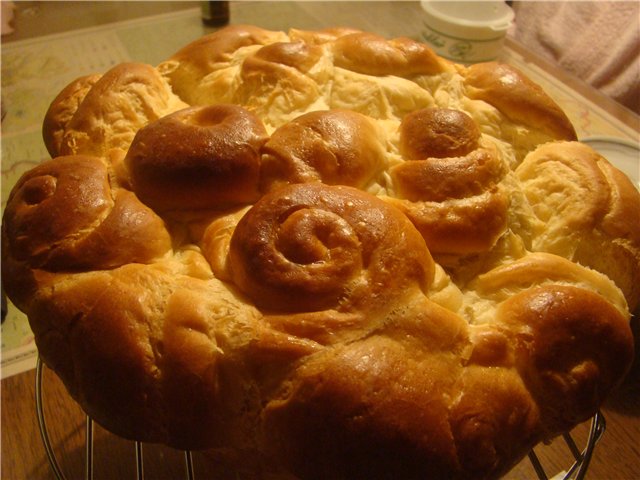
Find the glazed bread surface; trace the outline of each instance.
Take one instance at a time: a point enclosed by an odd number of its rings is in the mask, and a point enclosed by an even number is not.
[[[581,144],[563,110],[539,87],[511,66],[494,63],[463,66],[439,58],[426,46],[408,38],[391,39],[347,28],[277,32],[236,24],[194,41],[157,66],[129,62],[73,82],[54,99],[44,121],[43,136],[52,158],[25,174],[10,193],[2,224],[2,281],[12,301],[28,315],[42,360],[58,374],[81,407],[102,426],[123,437],[189,449],[235,452],[254,478],[352,479],[361,478],[499,478],[536,446],[592,416],[627,373],[634,355],[629,318],[640,302],[640,195],[628,178],[588,146]]]

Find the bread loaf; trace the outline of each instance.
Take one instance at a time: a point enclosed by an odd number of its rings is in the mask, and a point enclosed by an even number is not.
[[[43,124],[44,139],[53,158],[25,174],[10,193],[2,224],[2,275],[9,297],[28,315],[42,359],[58,374],[83,409],[104,427],[123,437],[186,449],[218,449],[250,456],[254,479],[275,471],[304,479],[395,478],[498,478],[537,445],[591,417],[629,369],[634,354],[629,317],[640,301],[640,194],[623,174],[589,147],[578,142],[568,118],[546,93],[514,68],[496,62],[463,67],[439,58],[426,46],[407,38],[390,39],[352,29],[276,32],[236,24],[197,40],[157,66],[128,63],[72,83],[53,101]]]

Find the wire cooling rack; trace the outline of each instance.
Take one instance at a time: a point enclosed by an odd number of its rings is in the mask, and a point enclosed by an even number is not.
[[[528,457],[539,480],[582,480],[585,476],[596,445],[602,436],[606,428],[605,417],[599,412],[592,418],[587,443],[581,451],[569,432],[562,436],[573,457],[574,461],[568,470],[556,473],[551,476],[547,474],[534,450],[529,451]],[[36,367],[36,380],[35,397],[37,418],[41,436],[52,472],[57,480],[68,480],[60,467],[53,447],[51,443],[44,413],[43,402],[44,395],[42,378],[44,366],[39,358]],[[85,480],[93,480],[94,451],[93,446],[93,421],[87,415],[85,427]],[[141,442],[134,442],[136,469],[136,480],[145,480],[145,467]],[[192,455],[190,451],[184,451],[184,478],[188,480],[197,480],[194,471]]]

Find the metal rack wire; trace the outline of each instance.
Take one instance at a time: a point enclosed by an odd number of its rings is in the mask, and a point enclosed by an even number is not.
[[[528,457],[539,480],[580,480],[584,479],[596,445],[602,436],[606,428],[605,417],[599,411],[592,419],[588,438],[585,446],[581,451],[569,433],[564,433],[563,438],[575,461],[568,470],[549,477],[545,471],[538,457],[532,449],[529,453]],[[47,428],[43,405],[43,388],[42,381],[44,364],[38,359],[36,369],[36,381],[35,396],[37,417],[41,436],[51,468],[56,480],[67,480],[59,465],[55,452],[52,446]],[[85,430],[85,480],[93,480],[93,422],[87,415]],[[145,479],[142,443],[135,441],[136,480],[141,480]],[[195,480],[192,455],[190,451],[184,451],[185,479],[190,480]]]

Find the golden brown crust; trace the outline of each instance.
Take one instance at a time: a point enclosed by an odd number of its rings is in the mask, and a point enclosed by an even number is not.
[[[515,68],[509,65],[491,62],[472,65],[463,72],[464,80],[468,96],[473,99],[483,100],[494,106],[508,118],[517,121],[544,131],[553,138],[559,140],[573,140],[577,138],[574,128],[565,114],[549,96],[537,85]]]
[[[132,262],[149,262],[167,252],[171,246],[171,240],[162,220],[136,198],[131,192],[112,188],[106,163],[99,158],[83,156],[70,156],[48,161],[28,172],[17,183],[8,201],[3,224],[8,240],[7,246],[15,259],[26,262],[29,268],[43,268],[51,271],[64,270],[83,270],[113,268]]]
[[[52,158],[60,155],[64,132],[68,123],[71,119],[84,99],[87,93],[99,79],[101,75],[95,74],[81,77],[75,80],[62,90],[52,102],[47,112],[43,121],[43,138],[46,147]]]
[[[404,212],[423,235],[431,251],[446,254],[467,254],[489,251],[507,227],[508,196],[501,183],[506,172],[506,167],[496,147],[486,142],[481,142],[480,132],[474,120],[463,112],[449,109],[430,108],[417,111],[405,117],[400,126],[400,152],[405,156],[405,161],[390,168],[389,172],[394,188],[394,196],[388,200]]]
[[[432,157],[438,158],[463,156],[476,149],[480,138],[480,132],[475,122],[466,114],[459,110],[436,108],[428,108],[415,111],[404,117],[400,126],[400,152],[407,160],[417,160]]]
[[[629,368],[633,350],[628,310],[640,299],[640,196],[628,179],[586,145],[556,140],[576,137],[563,112],[541,89],[512,68],[495,64],[457,66],[436,57],[424,44],[347,29],[275,32],[249,26],[229,26],[192,43],[160,65],[121,64],[99,78],[75,81],[53,103],[44,124],[47,146],[77,154],[54,159],[25,174],[9,197],[2,225],[2,277],[10,298],[28,315],[42,359],[57,372],[84,410],[102,425],[120,436],[189,449],[220,447],[237,459],[250,458],[251,479],[276,471],[303,478],[498,478],[538,442],[551,438],[593,414]]]
[[[450,422],[460,464],[465,466],[461,478],[497,478],[507,473],[515,464],[511,459],[520,458],[536,444],[540,434],[539,430],[540,414],[538,405],[532,399],[530,393],[517,373],[506,368],[495,367],[491,370],[481,366],[469,366],[462,372],[458,389],[463,392],[452,411]]]
[[[416,286],[423,290],[427,289],[433,276],[433,263],[421,237],[407,228],[409,224],[406,218],[380,200],[349,187],[329,187],[315,182],[283,188],[263,197],[238,223],[230,243],[229,265],[233,282],[259,306],[269,310],[293,312],[333,309],[347,311],[386,307],[385,291]]]
[[[498,309],[497,316],[513,333],[515,342],[516,365],[534,398],[548,419],[547,428],[557,431],[586,420],[603,400],[600,392],[607,391],[613,386],[609,382],[623,373],[624,366],[629,364],[633,356],[633,339],[628,330],[624,328],[628,321],[617,309],[598,295],[575,287],[549,286],[531,289],[521,293],[504,302]],[[616,355],[607,355],[601,347],[603,337],[607,339]]]
[[[362,31],[360,30],[347,27],[337,27],[333,28],[330,28],[314,31],[294,29],[293,28],[289,30],[289,37],[293,40],[301,40],[310,45],[319,45],[335,41],[337,38],[355,33],[362,33]]]
[[[524,289],[546,282],[566,283],[580,285],[591,290],[598,292],[607,298],[612,305],[619,309],[623,315],[626,310],[626,304],[623,294],[607,277],[596,271],[587,269],[560,256],[542,252],[535,252],[479,275],[472,282],[470,287],[477,291],[485,298],[495,297],[502,300],[510,293],[509,289]]]
[[[297,118],[277,129],[262,148],[261,185],[263,191],[268,191],[283,184],[320,181],[330,185],[348,185],[364,189],[385,167],[385,150],[380,138],[379,130],[366,116],[346,110],[313,111]]]
[[[75,112],[66,125],[59,153],[63,155],[79,154],[105,156],[110,149],[115,148],[127,150],[136,132],[147,123],[185,106],[172,92],[170,88],[154,68],[146,64],[132,63],[124,63],[114,67],[103,75],[98,80],[87,93]]]
[[[231,282],[231,275],[229,269],[228,258],[230,242],[236,226],[249,207],[218,217],[208,225],[202,235],[200,245],[203,255],[211,266],[211,268],[216,277],[223,281],[227,282]]]
[[[463,198],[481,193],[496,184],[505,168],[494,153],[484,149],[477,149],[465,156],[446,158],[429,158],[422,161],[406,161],[392,168],[390,172],[399,197],[412,201],[428,200],[435,201],[441,201],[454,198]]]
[[[239,72],[240,82],[234,98],[238,103],[258,107],[261,111],[276,110],[282,110],[283,101],[287,111],[303,110],[315,101],[321,94],[319,86],[314,79],[309,77],[309,71],[321,58],[323,51],[320,47],[299,42],[279,42],[266,45],[247,57],[243,62]]]
[[[151,123],[138,131],[125,160],[133,188],[146,203],[159,210],[180,209],[226,208],[232,205],[250,204],[258,199],[259,151],[267,136],[266,131],[260,119],[242,107],[231,105],[218,105],[205,107],[193,107],[176,112]]]
[[[316,46],[308,44],[299,40],[298,42],[282,42],[272,43],[261,48],[253,55],[247,58],[243,64],[243,72],[249,72],[253,70],[260,70],[265,67],[272,68],[277,65],[291,67],[302,73],[307,73],[320,58],[322,54],[322,49]],[[278,75],[278,72],[273,72],[276,77],[282,76],[282,74]]]
[[[184,47],[174,54],[160,69],[169,79],[176,94],[185,101],[194,104],[193,92],[198,84],[206,75],[227,64],[231,59],[233,54],[240,48],[255,45],[266,45],[278,40],[282,41],[287,38],[279,32],[273,32],[250,25],[231,25],[200,38]]]
[[[455,362],[437,358],[413,358],[402,345],[380,336],[376,336],[324,352],[307,363],[298,375],[288,398],[267,406],[267,435],[271,448],[303,478],[378,478],[382,473],[389,478],[418,479],[428,475],[439,478],[456,470],[455,451],[446,412],[447,406],[443,390],[449,390],[460,367]]]
[[[438,56],[426,45],[404,37],[389,40],[377,35],[365,32],[361,32],[338,37],[334,43],[333,49],[336,66],[360,73],[371,75],[397,75],[403,77],[417,75],[433,75],[447,71],[447,62]]]
[[[204,36],[187,45],[174,54],[170,59],[181,61],[186,61],[208,73],[215,64],[228,59],[239,48],[256,44],[263,45],[273,42],[275,38],[282,37],[278,32],[274,32],[250,25],[231,25],[215,32]]]
[[[505,192],[496,187],[475,197],[462,199],[452,199],[442,202],[425,201],[415,202],[409,202],[393,198],[388,201],[404,212],[424,237],[431,251],[438,254],[468,255],[480,252],[488,252],[504,232],[507,226],[508,197]]]

